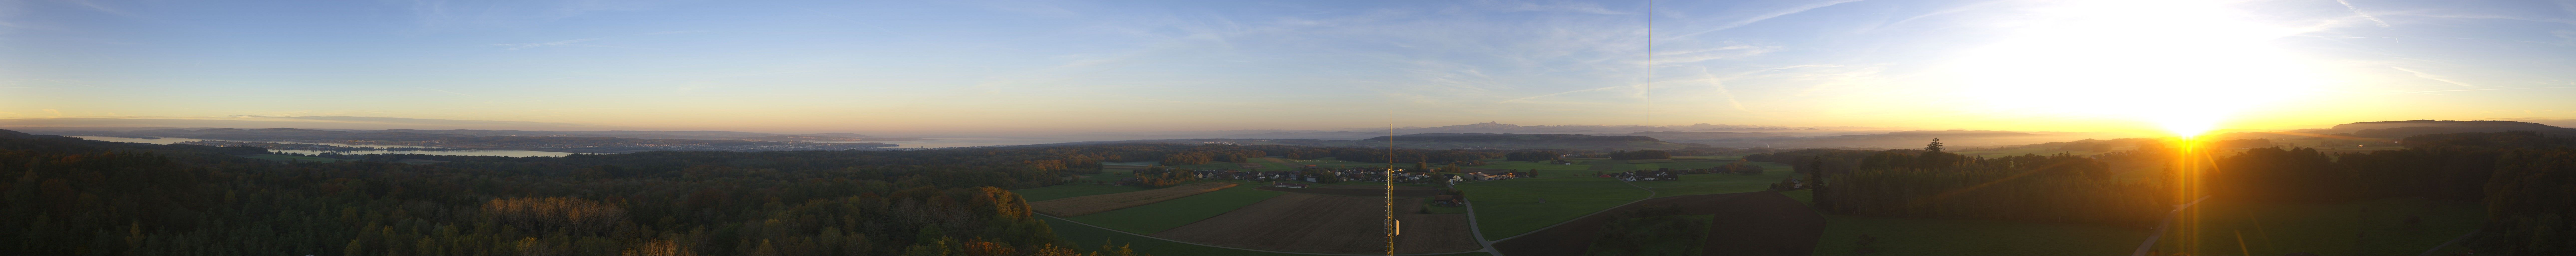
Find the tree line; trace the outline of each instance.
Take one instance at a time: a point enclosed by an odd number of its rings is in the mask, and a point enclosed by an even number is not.
[[[1610,158],[1614,160],[1630,160],[1653,159],[1668,159],[1672,156],[1670,152],[1658,150],[1638,150],[1636,151],[1614,151],[1610,153]]]

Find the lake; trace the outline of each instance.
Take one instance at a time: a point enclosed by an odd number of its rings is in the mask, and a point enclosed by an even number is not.
[[[566,156],[575,153],[517,150],[456,150],[434,151],[404,151],[370,150],[336,151],[302,150],[270,150],[275,153],[282,153],[319,154],[323,153],[356,154],[414,154],[437,155],[476,156],[537,157],[557,157]],[[202,139],[163,137],[155,139],[95,136],[66,136],[91,140],[121,142],[160,144],[173,144],[192,141],[205,141],[211,139]],[[371,147],[388,148],[401,147],[424,148],[441,148],[432,146],[322,143],[287,142],[268,141],[246,141],[253,142],[315,144],[350,147]],[[238,140],[213,140],[217,141],[240,141]]]

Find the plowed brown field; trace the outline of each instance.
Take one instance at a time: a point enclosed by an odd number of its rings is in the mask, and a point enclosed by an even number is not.
[[[1207,182],[1182,185],[1159,189],[1067,198],[1035,202],[1029,203],[1037,212],[1059,217],[1073,217],[1150,204],[1233,187],[1236,183],[1216,182]]]
[[[1296,252],[1329,253],[1382,253],[1384,249],[1381,230],[1385,204],[1382,198],[1317,195],[1309,194],[1286,194],[1185,226],[1156,233],[1155,237],[1240,248]],[[1406,226],[1397,240],[1397,253],[1429,253],[1466,251],[1479,249],[1464,214],[1414,214],[1421,205],[1421,198],[1397,198],[1395,215]]]

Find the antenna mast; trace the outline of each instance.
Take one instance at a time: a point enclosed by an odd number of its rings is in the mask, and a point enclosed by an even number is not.
[[[1394,208],[1393,185],[1392,181],[1395,177],[1395,129],[1393,125],[1393,114],[1391,111],[1389,115],[1388,146],[1388,167],[1386,171],[1384,204],[1385,208],[1383,223],[1384,243],[1386,250],[1386,255],[1390,256],[1394,255],[1395,245],[1395,236],[1397,235],[1399,222],[1393,216]]]

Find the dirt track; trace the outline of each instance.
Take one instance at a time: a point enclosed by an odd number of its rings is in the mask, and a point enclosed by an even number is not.
[[[1152,234],[1156,237],[1199,243],[1251,249],[1298,252],[1363,254],[1384,252],[1380,231],[1384,204],[1381,198],[1286,194],[1185,226]],[[1477,250],[1479,246],[1469,228],[1465,214],[1413,214],[1421,206],[1420,198],[1397,198],[1397,218],[1403,221],[1405,228],[1397,243],[1398,253],[1432,253]]]
[[[1330,185],[1300,189],[1296,188],[1285,188],[1265,185],[1254,189],[1298,193],[1350,196],[1360,196],[1375,197],[1384,196],[1385,192],[1383,186]],[[1441,191],[1433,188],[1409,186],[1396,186],[1395,197],[1430,197],[1438,195]]]
[[[1703,255],[1810,255],[1825,225],[1824,218],[1793,199],[1774,192],[1764,192],[1681,196],[1651,199],[1614,208],[1611,213],[1647,206],[1679,205],[1690,215],[1711,214],[1716,216]],[[1610,214],[1588,216],[1560,225],[1496,243],[1496,249],[1506,255],[1582,255]]]

